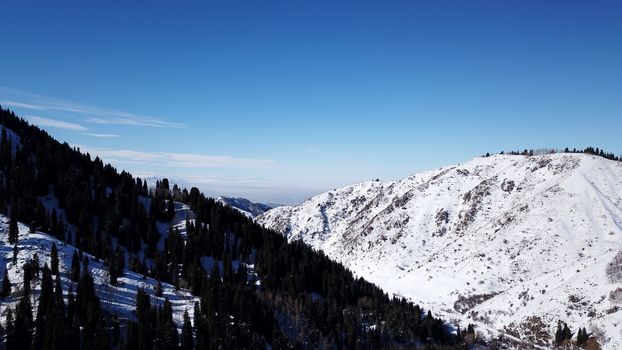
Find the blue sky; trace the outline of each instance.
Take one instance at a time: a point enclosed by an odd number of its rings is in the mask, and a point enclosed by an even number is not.
[[[225,1],[195,3],[166,1],[125,3],[113,1],[1,2],[0,104],[48,130],[51,135],[138,174],[162,175],[196,184],[208,194],[238,195],[261,201],[291,203],[328,189],[368,179],[399,179],[415,172],[464,161],[488,152],[514,149],[594,145],[619,154],[622,150],[622,2],[614,1]]]

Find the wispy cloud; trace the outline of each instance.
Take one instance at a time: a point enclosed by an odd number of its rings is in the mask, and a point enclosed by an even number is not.
[[[227,156],[216,156],[199,154],[177,153],[161,153],[168,161],[171,166],[191,168],[200,167],[198,168],[226,167],[249,168],[266,167],[270,166],[275,163],[274,160],[238,158]]]
[[[37,116],[27,115],[26,117],[30,122],[39,126],[46,127],[77,131],[83,131],[88,130],[84,126],[74,123],[53,119],[45,118]]]
[[[0,101],[0,105],[11,107],[41,111],[63,112],[78,115],[89,123],[107,125],[123,125],[163,128],[184,128],[186,124],[166,121],[160,118],[107,108],[95,106],[34,94],[11,88],[4,87],[0,87],[0,97],[4,98]]]
[[[84,133],[84,135],[100,138],[117,138],[121,136],[121,135],[116,134],[112,134],[94,133]]]
[[[109,116],[107,117],[89,117],[87,120],[88,122],[96,124],[109,125],[126,125],[135,126],[156,127],[160,127],[181,128],[186,126],[180,123],[176,123],[168,122],[152,118],[139,118],[135,116]],[[125,112],[117,112],[119,115]]]
[[[29,109],[36,110],[44,110],[47,108],[44,106],[20,102],[12,100],[0,100],[0,105],[13,107]]]
[[[117,150],[106,148],[92,148],[80,146],[81,151],[90,153],[93,156],[98,156],[108,161],[112,161],[128,163],[148,163],[173,168],[265,168],[273,166],[275,162],[274,160],[264,159],[240,158],[228,156],[217,156],[202,154],[176,153],[162,152],[148,152],[129,150]]]

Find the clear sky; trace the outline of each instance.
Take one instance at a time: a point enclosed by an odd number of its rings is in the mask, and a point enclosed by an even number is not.
[[[418,171],[465,161],[487,152],[525,148],[598,146],[620,155],[622,147],[622,1],[222,1],[194,3],[179,1],[1,1],[0,104],[48,130],[51,135],[137,174],[167,176],[194,183],[210,195],[239,195],[258,201],[291,203],[328,189],[370,179],[397,180]]]

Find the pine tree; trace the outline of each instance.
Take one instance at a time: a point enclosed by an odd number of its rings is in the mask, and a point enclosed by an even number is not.
[[[32,308],[30,301],[30,299],[27,295],[26,297],[22,297],[17,307],[17,308],[14,326],[15,346],[19,349],[25,349],[30,348],[31,344],[33,323]]]
[[[158,297],[162,297],[163,295],[163,291],[161,282],[158,280],[156,284],[155,291],[155,295]]]
[[[113,257],[109,260],[108,269],[110,280],[110,284],[115,285],[117,284],[117,274],[116,259]]]
[[[55,280],[53,303],[54,316],[50,318],[45,331],[52,337],[52,341],[46,339],[46,343],[50,343],[53,345],[49,348],[56,349],[63,349],[67,348],[71,349],[71,347],[75,345],[69,343],[66,336],[68,332],[67,325],[67,320],[65,314],[66,309],[64,301],[60,274],[57,274]]]
[[[110,343],[110,339],[108,335],[106,322],[104,318],[100,318],[95,329],[94,342],[94,350],[106,350],[110,349],[111,344]]]
[[[80,260],[78,256],[78,254],[76,250],[75,249],[72,257],[71,272],[71,280],[74,282],[78,282],[80,278],[80,271],[81,273],[80,266]]]
[[[169,300],[167,298],[159,312],[160,316],[158,319],[158,324],[156,333],[157,337],[156,348],[161,349],[169,349],[173,348],[177,346],[179,341],[176,327],[173,321],[172,314],[172,306]]]
[[[10,306],[7,310],[6,323],[6,349],[16,349],[15,331],[12,308],[11,310]]]
[[[209,339],[208,328],[206,327],[206,323],[204,315],[202,313],[201,308],[198,302],[194,302],[194,332],[196,335],[196,348],[201,349],[208,348],[209,344]]]
[[[58,251],[55,243],[53,243],[51,249],[50,256],[51,254],[51,271],[52,275],[58,275],[59,273],[59,266]]]
[[[563,340],[570,339],[572,338],[572,334],[571,331],[566,323],[564,323],[564,327],[562,332]]]
[[[15,209],[10,210],[12,213],[10,217],[9,227],[8,240],[9,244],[14,244],[18,242],[19,231],[17,223],[17,219],[15,213]]]
[[[8,269],[5,268],[4,274],[2,282],[2,286],[0,294],[1,298],[4,299],[10,295],[11,293],[11,285],[8,274]]]
[[[184,322],[183,322],[181,338],[181,350],[193,350],[193,343],[192,324],[189,315],[185,310],[183,318]]]
[[[27,262],[27,263],[23,265],[23,292],[25,296],[29,296],[30,295],[31,287],[31,282],[33,273],[32,270],[32,266],[31,262]]]
[[[585,328],[580,328],[578,331],[577,336],[577,340],[576,344],[579,346],[580,346],[586,343],[589,337]]]
[[[44,267],[41,282],[41,289],[35,322],[35,334],[33,348],[50,348],[53,337],[52,331],[55,317],[54,300],[54,290],[51,272],[46,263]]]
[[[555,332],[555,344],[560,344],[564,339],[564,335],[562,329],[562,323],[563,322],[559,321],[557,323],[557,329]]]

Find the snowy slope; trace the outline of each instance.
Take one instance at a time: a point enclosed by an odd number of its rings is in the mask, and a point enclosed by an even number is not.
[[[110,285],[107,268],[104,263],[85,253],[89,258],[89,269],[94,281],[97,295],[100,299],[102,308],[123,318],[136,319],[134,314],[136,293],[139,288],[143,288],[151,297],[152,304],[161,305],[167,297],[173,306],[173,317],[180,331],[183,321],[183,315],[186,310],[192,319],[194,310],[194,302],[199,302],[198,298],[183,290],[175,290],[175,287],[166,283],[162,283],[163,297],[155,297],[156,281],[128,270],[119,278],[117,285]],[[8,243],[8,230],[9,220],[0,214],[0,256],[3,260],[0,266],[0,274],[3,274],[5,269],[9,269],[9,278],[12,283],[12,296],[2,302],[0,309],[3,325],[8,306],[14,309],[20,299],[15,297],[17,289],[22,289],[23,273],[23,265],[37,253],[42,267],[45,263],[50,264],[50,254],[52,243],[56,244],[58,249],[63,288],[66,297],[70,285],[75,292],[78,285],[70,280],[71,259],[75,248],[44,233],[34,233],[30,234],[27,226],[19,223],[18,259],[15,265],[12,260],[13,254],[13,246]],[[33,285],[31,295],[33,308],[33,312],[36,312],[37,299],[40,288],[39,282]]]
[[[546,347],[547,337],[554,334],[557,320],[566,321],[575,333],[578,327],[586,327],[609,349],[622,348],[622,291],[609,295],[622,285],[622,278],[613,278],[605,272],[616,254],[622,250],[622,163],[584,154],[552,154],[529,157],[509,155],[499,155],[475,159],[466,163],[425,172],[394,182],[366,182],[320,194],[300,205],[276,208],[257,218],[258,222],[282,232],[291,240],[300,239],[340,261],[356,273],[390,292],[410,298],[436,311],[451,322],[476,323],[477,329],[492,337],[519,335],[523,339],[530,338],[527,328],[540,329],[546,332],[533,340]]]

